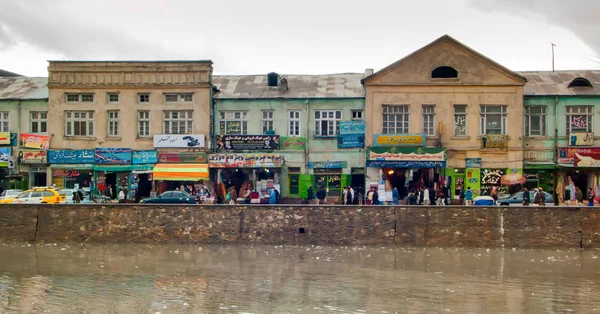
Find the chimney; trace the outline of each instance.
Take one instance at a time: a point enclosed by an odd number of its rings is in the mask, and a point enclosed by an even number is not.
[[[365,69],[365,71],[363,77],[364,78],[368,77],[369,76],[374,74],[374,70],[372,69]]]
[[[267,74],[268,84],[269,87],[277,87],[279,82],[279,74],[274,72],[272,72]]]
[[[282,93],[283,93],[289,90],[288,83],[287,79],[285,78],[281,78],[279,81],[279,92]]]

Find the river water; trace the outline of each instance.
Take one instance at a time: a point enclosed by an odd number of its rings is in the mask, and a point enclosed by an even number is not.
[[[41,246],[17,245],[0,245],[0,313],[447,313],[592,313],[600,311],[600,250],[443,249],[437,248],[275,246],[104,245],[47,245]]]

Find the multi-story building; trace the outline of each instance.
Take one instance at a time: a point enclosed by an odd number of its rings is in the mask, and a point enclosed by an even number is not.
[[[49,141],[48,130],[48,101],[47,78],[29,77],[0,77],[0,185],[2,189],[12,188],[25,189],[32,186],[45,186],[47,182],[47,153]]]
[[[529,187],[541,187],[550,192],[557,192],[560,201],[564,197],[565,187],[569,185],[572,192],[577,186],[584,195],[590,186],[598,195],[598,181],[600,177],[600,118],[600,71],[583,71],[548,71],[520,72],[529,80],[525,86],[524,111],[524,173]],[[576,193],[568,193],[573,197]]]
[[[266,193],[266,187],[272,184],[279,188],[283,197],[306,198],[308,188],[312,185],[315,191],[321,187],[327,190],[331,201],[339,201],[344,186],[352,185],[358,188],[364,185],[364,94],[360,81],[365,75],[360,74],[304,75],[279,75],[273,72],[266,75],[232,76],[214,76],[214,82],[216,86],[214,115],[215,153],[208,157],[213,178],[235,187],[238,194],[251,182],[260,190]]]
[[[114,196],[118,188],[139,189],[142,196],[148,195],[153,188],[158,192],[174,188],[186,182],[208,177],[208,168],[206,164],[206,138],[210,133],[212,61],[49,61],[49,115],[52,120],[48,127],[52,143],[49,159],[53,170],[52,182],[58,186],[71,187],[77,184],[81,187],[94,187],[100,191],[111,185]]]
[[[501,184],[501,177],[507,173],[522,173],[523,101],[523,87],[527,79],[504,67],[448,36],[444,36],[364,79],[366,91],[366,108],[367,184],[388,193],[379,193],[382,200],[391,198],[390,189],[397,187],[402,198],[410,189],[426,186],[442,188],[446,184],[453,195],[457,188],[471,188],[477,196],[482,189]]]

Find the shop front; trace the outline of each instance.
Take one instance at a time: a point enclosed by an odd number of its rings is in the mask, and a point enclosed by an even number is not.
[[[40,186],[48,186],[47,177],[48,160],[47,155],[47,151],[43,150],[21,150],[18,154],[18,163],[20,166],[20,173],[28,173],[28,183],[29,187]]]
[[[558,166],[556,172],[556,182],[558,199],[561,204],[564,200],[565,190],[568,188],[571,192],[571,200],[574,200],[577,190],[581,191],[584,198],[587,198],[587,189],[592,188],[595,198],[594,202],[597,204],[600,203],[600,192],[599,188],[600,182],[600,147],[586,147],[584,148],[564,147],[558,149]]]
[[[132,173],[130,179],[130,189],[135,199],[135,191],[138,191],[138,197],[142,198],[149,197],[153,189],[152,183],[153,181],[153,170],[155,165],[158,161],[158,152],[155,150],[145,150],[141,151],[132,151]]]
[[[96,148],[94,158],[95,162],[94,167],[94,173],[95,191],[101,193],[106,196],[110,196],[112,199],[116,199],[120,190],[127,191],[127,194],[130,190],[130,179],[132,172],[132,151],[128,148]]]
[[[385,190],[385,201],[391,201],[393,188],[397,188],[399,193],[400,199],[404,198],[410,190],[414,190],[426,187],[430,189],[440,189],[445,184],[446,150],[445,148],[407,147],[371,147],[367,149],[366,163],[367,169],[367,187],[376,187],[380,190]],[[384,189],[380,187],[384,184]],[[382,195],[379,192],[381,200]]]
[[[348,163],[345,161],[327,161],[323,162],[308,162],[308,168],[313,170],[313,176],[309,179],[311,180],[309,184],[313,186],[315,193],[322,189],[326,191],[328,203],[340,203],[342,202],[341,198],[344,187],[351,185],[352,176],[349,174],[343,174],[344,169],[348,168]]]
[[[280,187],[281,170],[284,164],[284,157],[280,154],[259,153],[247,154],[228,154],[210,154],[208,159],[211,179],[217,183],[216,191],[223,200],[227,192],[234,193],[233,198],[239,202],[243,202],[243,196],[249,188],[253,192],[257,193],[255,196],[256,202],[268,203],[270,189],[274,188],[280,192]]]
[[[93,171],[95,159],[94,158],[95,154],[94,150],[48,150],[48,163],[50,164],[51,174],[51,184],[59,188],[73,189],[76,185],[83,189],[89,190],[93,189]]]
[[[164,192],[179,189],[183,186],[184,190],[188,191],[192,194],[197,195],[201,188],[206,187],[209,177],[207,160],[207,156],[205,152],[195,151],[166,151],[162,150],[158,152],[158,162],[154,168],[152,178],[154,181],[154,187],[153,191],[158,195]]]

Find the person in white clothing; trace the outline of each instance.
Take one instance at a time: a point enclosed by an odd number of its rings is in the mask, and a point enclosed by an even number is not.
[[[430,205],[430,203],[429,190],[427,186],[423,191],[423,204],[421,205]]]
[[[124,203],[125,199],[125,193],[123,189],[122,188],[119,192],[118,197],[118,202],[120,203]]]

